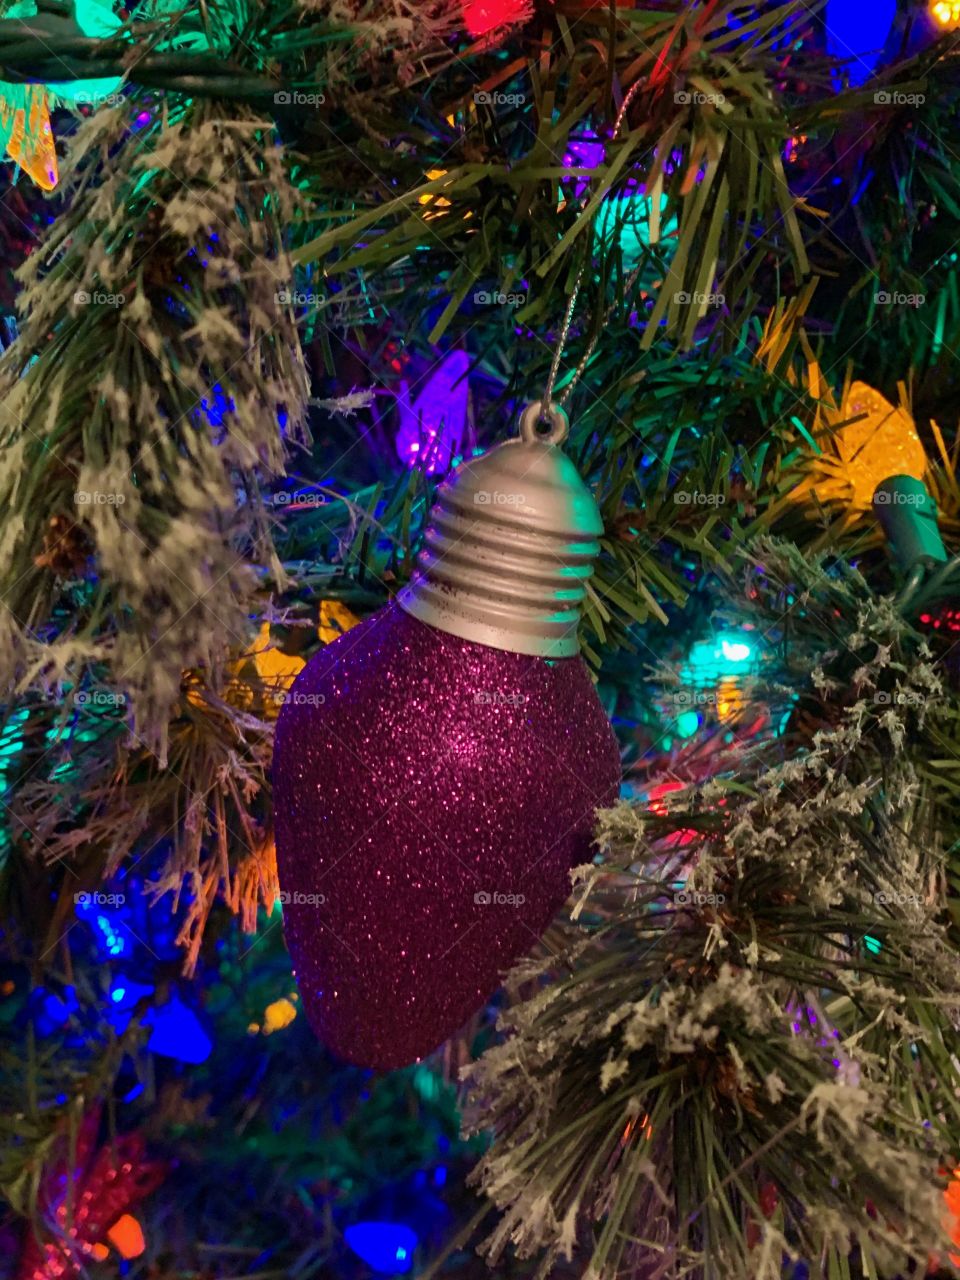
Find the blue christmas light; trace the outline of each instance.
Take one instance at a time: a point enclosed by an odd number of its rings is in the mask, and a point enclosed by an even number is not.
[[[384,1221],[363,1221],[348,1226],[343,1235],[351,1250],[374,1270],[386,1274],[403,1274],[411,1269],[418,1238],[411,1228],[403,1224]]]
[[[111,1004],[116,1007],[107,1009],[106,1016],[118,1032],[125,1030],[133,1010],[138,1002],[152,995],[155,990],[154,985],[138,982],[126,976],[117,981],[109,992]]]
[[[106,958],[116,958],[123,955],[130,950],[131,943],[129,936],[123,931],[119,919],[119,913],[108,913],[97,899],[104,895],[87,893],[78,895],[75,911],[78,918],[86,921],[93,929],[102,954]]]
[[[145,877],[121,872],[101,891],[76,894],[76,917],[88,927],[101,960],[134,959],[137,953],[145,953],[155,960],[173,960],[181,954],[176,939],[179,932],[179,920],[189,903],[181,896],[175,912],[172,894],[153,902],[145,891]],[[124,984],[129,990],[130,982]]]
[[[73,986],[65,986],[59,995],[42,987],[35,988],[30,994],[29,1001],[30,1014],[37,1032],[41,1036],[48,1036],[61,1029],[80,1007]]]
[[[141,1021],[152,1031],[146,1046],[150,1052],[193,1065],[204,1062],[212,1053],[212,1041],[196,1013],[175,992],[165,1004],[147,1009]],[[109,993],[110,1003],[105,1011],[105,1015],[118,1034],[122,1034],[129,1024],[138,1003],[154,993],[156,987],[124,977],[118,980]]]
[[[217,428],[222,427],[226,414],[235,412],[235,403],[232,397],[227,395],[220,384],[215,384],[210,396],[201,399],[201,408],[211,426]]]
[[[147,1046],[148,1050],[156,1054],[194,1065],[204,1062],[212,1051],[212,1042],[196,1014],[175,992],[166,1004],[147,1012],[143,1020],[144,1025],[153,1028]]]

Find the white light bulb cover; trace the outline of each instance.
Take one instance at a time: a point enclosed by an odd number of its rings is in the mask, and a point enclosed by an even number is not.
[[[439,489],[413,579],[398,595],[398,605],[408,613],[441,631],[501,650],[550,658],[572,657],[579,653],[578,624],[588,582],[604,528],[596,502],[571,460],[558,447],[569,431],[564,410],[535,402],[522,413],[519,437],[462,464]]]

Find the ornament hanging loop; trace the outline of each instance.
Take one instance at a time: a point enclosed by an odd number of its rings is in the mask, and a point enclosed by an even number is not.
[[[540,426],[551,421],[550,412],[554,409],[561,411],[587,366],[599,341],[600,327],[596,329],[580,361],[569,380],[558,402],[554,402],[553,396],[562,357],[570,335],[574,311],[588,263],[589,256],[579,268],[568,302],[540,406],[549,406],[541,411]],[[619,134],[629,106],[645,82],[639,79],[631,87],[623,99],[611,133],[611,140],[615,140]],[[628,283],[631,287],[640,274],[639,266],[631,274]],[[552,440],[547,433],[541,433],[539,439],[558,444],[560,440]],[[581,212],[585,211],[589,203],[588,192],[584,197]],[[612,314],[613,306],[606,315]],[[563,436],[569,428],[568,422]],[[591,219],[591,224],[595,218],[595,213]]]
[[[520,436],[525,443],[541,443],[560,445],[569,433],[569,419],[562,407],[556,402],[546,405],[541,401],[536,401],[528,405],[521,415],[519,424]]]

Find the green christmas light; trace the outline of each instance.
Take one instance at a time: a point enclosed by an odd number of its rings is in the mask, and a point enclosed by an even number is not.
[[[675,726],[678,736],[685,739],[693,736],[699,727],[700,722],[698,712],[691,710],[682,712],[677,718]]]
[[[650,249],[651,201],[645,193],[639,192],[605,200],[598,214],[595,229],[595,242],[608,251],[619,246],[625,268],[633,269]],[[675,215],[660,224],[657,245],[675,238],[679,226]],[[660,213],[668,204],[667,195],[660,195]]]

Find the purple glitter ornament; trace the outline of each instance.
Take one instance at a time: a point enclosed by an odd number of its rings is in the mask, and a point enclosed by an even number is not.
[[[570,893],[569,868],[589,859],[594,810],[615,800],[620,756],[582,658],[551,660],[504,652],[445,634],[414,619],[393,604],[317,653],[297,680],[278,727],[276,750],[277,840],[280,877],[287,894],[283,922],[307,1014],[320,1039],[340,1056],[364,1066],[391,1068],[418,1060],[451,1036],[498,987],[502,973],[531,947]]]
[[[595,504],[572,464],[552,443],[532,438],[529,422],[524,436],[465,464],[439,492],[417,577],[398,599],[318,653],[300,674],[278,720],[275,754],[276,836],[286,935],[308,1017],[324,1044],[358,1065],[388,1069],[417,1061],[450,1037],[496,990],[505,971],[534,944],[570,893],[569,869],[590,859],[595,810],[615,801],[620,772],[618,747],[576,646],[576,621],[602,526]]]

